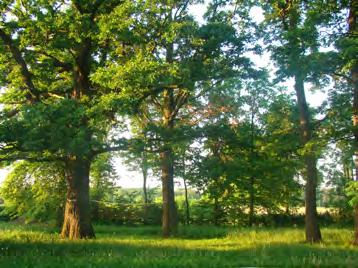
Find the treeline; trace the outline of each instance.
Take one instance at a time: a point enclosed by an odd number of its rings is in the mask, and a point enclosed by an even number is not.
[[[322,239],[319,227],[316,198],[318,184],[327,183],[342,193],[341,202],[347,204],[350,200],[358,215],[357,183],[352,182],[358,161],[352,159],[357,156],[358,127],[357,1],[333,1],[325,0],[303,1],[212,1],[207,4],[205,15],[200,21],[191,14],[192,7],[201,1],[174,0],[156,1],[90,0],[55,1],[6,0],[0,3],[0,81],[1,90],[0,165],[12,165],[13,169],[1,192],[5,200],[13,200],[12,207],[27,214],[29,207],[15,201],[18,195],[35,205],[29,209],[41,208],[37,204],[51,205],[50,200],[64,200],[61,236],[71,238],[90,238],[95,236],[91,221],[91,200],[105,200],[113,178],[111,158],[120,156],[143,174],[143,203],[151,203],[145,186],[149,174],[158,177],[162,183],[162,236],[169,237],[177,232],[179,216],[175,201],[174,180],[181,178],[186,189],[191,186],[205,194],[213,204],[215,213],[220,214],[223,208],[230,208],[229,216],[240,222],[243,213],[248,213],[248,225],[254,225],[260,210],[290,210],[298,201],[304,187],[306,241],[318,242]],[[327,91],[327,98],[316,107],[310,107],[307,88]],[[269,56],[271,65],[260,69],[251,59]],[[322,168],[317,163],[327,155],[332,155],[335,162]],[[288,81],[294,83],[291,91],[282,85]],[[358,244],[358,222],[354,241]],[[185,203],[187,212],[190,204]]]
[[[206,194],[201,194],[189,188],[187,196],[184,189],[178,189],[175,194],[179,222],[184,225],[192,224],[197,225],[218,225],[246,227],[250,224],[259,227],[265,226],[272,227],[304,227],[304,215],[300,206],[303,202],[303,195],[294,202],[297,206],[292,206],[288,211],[286,207],[267,207],[259,206],[253,218],[250,218],[248,206],[238,206],[237,202],[221,199],[219,209],[212,198]],[[147,190],[148,198],[145,203],[143,189],[125,189],[112,187],[100,191],[106,194],[98,200],[98,191],[92,187],[91,194],[91,220],[98,224],[110,224],[136,226],[143,225],[160,225],[162,216],[162,200],[159,187]],[[1,191],[1,196],[5,197],[5,203],[1,207],[0,219],[7,221],[12,220],[25,223],[51,223],[61,227],[63,220],[63,213],[65,202],[65,187],[61,186],[39,191],[38,182],[26,185],[20,185],[8,177]],[[335,193],[325,192],[318,195],[318,203],[325,204],[318,216],[320,224],[324,226],[330,225],[341,226],[352,225],[353,221],[352,212],[346,201],[335,202],[340,196]],[[15,192],[10,190],[14,185],[18,186]],[[51,193],[53,198],[48,198],[47,193],[56,190]]]

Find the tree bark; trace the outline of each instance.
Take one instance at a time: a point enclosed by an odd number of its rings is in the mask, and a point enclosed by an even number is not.
[[[250,182],[249,199],[249,226],[253,226],[254,222],[254,189],[254,177],[250,177]]]
[[[173,133],[174,123],[173,117],[174,109],[174,100],[173,91],[170,89],[165,89],[163,92],[164,103],[163,104],[163,127],[165,135],[165,144],[161,153],[160,154],[161,161],[162,183],[163,207],[162,228],[163,236],[168,237],[177,233],[178,222],[177,211],[175,202],[174,187],[174,157],[173,152],[171,148],[170,140]],[[168,54],[172,55],[172,46],[168,50]],[[172,56],[167,56],[168,59]]]
[[[287,187],[287,193],[286,191],[287,195],[287,201],[285,209],[285,213],[288,215],[290,215],[290,201],[291,195],[289,190]]]
[[[221,215],[221,211],[219,202],[218,197],[215,196],[214,199],[214,225],[218,226],[220,225]]]
[[[73,157],[66,161],[66,168],[65,173],[67,184],[67,198],[65,208],[64,219],[61,236],[65,238],[75,239],[86,238],[94,238],[95,236],[91,221],[89,197],[89,183],[90,161],[81,159],[77,157]]]
[[[174,183],[174,155],[171,146],[171,141],[174,127],[175,111],[175,102],[174,93],[172,88],[165,88],[163,91],[162,122],[164,133],[164,145],[160,154],[161,163],[162,181],[163,210],[162,225],[163,236],[168,237],[177,233],[178,223],[177,209],[175,204]],[[174,44],[169,43],[166,48],[166,63],[173,63],[174,48]],[[169,20],[172,21],[172,15],[170,10]]]
[[[87,238],[94,238],[95,236],[94,230],[91,223],[91,214],[89,196],[89,177],[91,160],[84,157],[69,155],[65,164],[65,173],[67,184],[67,198],[65,208],[64,220],[62,229],[61,236],[72,239]],[[76,48],[75,57],[75,63],[73,67],[73,86],[71,98],[79,102],[84,95],[89,95],[91,86],[89,77],[90,71],[91,48],[92,43],[90,38],[85,38],[80,45]],[[86,136],[82,142],[89,145],[91,140],[91,135],[88,126],[87,119],[83,119],[82,124],[87,130]]]
[[[172,152],[169,148],[160,154],[161,160],[162,182],[163,207],[162,228],[163,236],[168,237],[177,233],[178,220],[177,217],[177,209],[175,203],[174,189],[173,162],[173,157]]]
[[[189,225],[190,223],[190,207],[188,197],[188,192],[187,185],[185,177],[184,176],[183,180],[184,184],[185,196],[185,204],[186,220],[186,225]],[[185,174],[183,175],[185,176]]]
[[[143,184],[143,193],[144,203],[147,204],[148,204],[148,200],[147,185],[147,180],[148,172],[146,155],[143,151],[142,156],[142,166]]]
[[[355,224],[355,231],[353,244],[356,246],[358,246],[358,226],[357,228],[358,224],[358,205],[356,205],[355,208],[354,222]]]
[[[322,240],[321,234],[318,223],[316,203],[317,177],[317,171],[316,164],[317,160],[313,152],[309,148],[309,151],[304,152],[304,156],[305,169],[303,174],[306,181],[305,192],[305,215],[306,241],[311,243],[314,242],[318,242]],[[304,82],[303,78],[296,74],[295,79],[295,89],[297,97],[297,102],[299,110],[300,118],[300,126],[301,142],[303,146],[307,145],[311,141],[312,137],[312,127],[310,121],[310,117],[308,107],[306,100],[304,88]]]
[[[255,192],[255,180],[254,175],[255,173],[254,168],[251,171],[251,175],[249,183],[249,226],[253,226],[254,222],[254,216],[255,210],[254,212]],[[251,101],[251,121],[250,125],[251,129],[251,139],[250,144],[251,142],[250,148],[251,158],[253,158],[249,161],[251,162],[251,168],[252,166],[253,168],[255,163],[254,162],[256,157],[255,152],[255,147],[254,149],[255,143],[255,133],[254,128],[255,108],[255,103],[256,99],[254,95]]]

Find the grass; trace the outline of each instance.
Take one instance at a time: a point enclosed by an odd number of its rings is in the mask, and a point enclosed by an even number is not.
[[[197,226],[181,227],[178,237],[167,239],[160,238],[160,227],[142,227],[96,226],[97,240],[73,241],[61,239],[54,229],[39,225],[21,225],[10,223],[0,223],[0,267],[205,267],[241,267],[245,266],[276,267],[319,267],[323,266],[338,267],[355,267],[358,262],[358,249],[350,245],[353,234],[352,230],[328,228],[322,229],[324,243],[313,245],[304,243],[304,230],[295,228],[275,229],[260,228],[256,229],[243,229]]]

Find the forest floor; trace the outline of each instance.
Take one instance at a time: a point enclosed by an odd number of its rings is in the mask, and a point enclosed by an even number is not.
[[[160,227],[154,227],[95,226],[97,238],[92,240],[72,241],[61,239],[55,229],[42,225],[22,225],[14,223],[0,223],[0,267],[146,267],[241,267],[245,266],[274,267],[318,267],[322,266],[339,267],[357,267],[358,259],[358,249],[350,244],[353,234],[352,230],[341,228],[322,228],[322,234],[324,239],[322,243],[313,245],[304,243],[304,230],[300,228],[258,228],[254,229],[195,226],[181,226],[178,237],[167,239],[160,238]]]

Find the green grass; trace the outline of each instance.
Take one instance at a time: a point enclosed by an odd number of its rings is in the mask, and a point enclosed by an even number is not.
[[[339,267],[356,267],[358,260],[358,249],[350,245],[353,234],[352,230],[327,228],[322,230],[324,242],[320,244],[312,245],[304,243],[304,231],[300,229],[289,228],[281,229],[269,229],[265,228],[249,229],[222,228],[197,226],[181,227],[178,237],[167,239],[160,238],[160,227],[136,227],[96,226],[97,240],[70,241],[59,238],[58,234],[49,227],[37,225],[21,225],[10,223],[0,223],[0,267],[205,267],[236,267],[249,266],[290,267],[294,266],[303,267],[318,267],[322,266]]]

